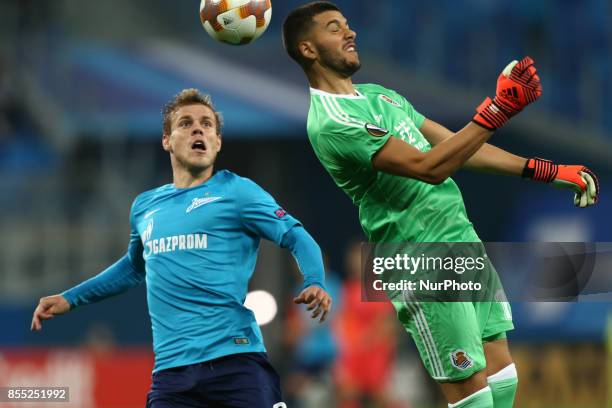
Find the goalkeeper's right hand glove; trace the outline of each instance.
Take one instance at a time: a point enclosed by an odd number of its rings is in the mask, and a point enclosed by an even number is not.
[[[513,61],[507,65],[498,78],[497,83],[496,95],[492,101],[488,96],[477,109],[477,113],[473,119],[474,122],[487,129],[493,131],[504,125],[510,118],[518,113],[529,104],[538,99],[542,93],[542,89],[539,77],[533,61],[529,56],[520,61]]]
[[[575,206],[583,208],[597,203],[599,194],[599,183],[597,177],[591,170],[584,166],[580,165],[559,165],[548,160],[537,158],[527,160],[521,177],[553,184],[556,188],[569,189],[575,191],[574,202]]]

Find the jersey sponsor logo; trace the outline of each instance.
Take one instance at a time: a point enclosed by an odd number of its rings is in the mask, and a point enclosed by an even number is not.
[[[141,234],[141,239],[144,247],[143,256],[146,258],[152,255],[163,253],[185,250],[207,249],[208,245],[207,238],[207,234],[201,234],[197,233],[193,234],[184,234],[164,237],[156,239],[151,239],[152,237],[154,226],[154,219],[151,217]]]
[[[386,95],[382,94],[380,96],[381,99],[390,104],[397,107],[400,107],[400,104]]]
[[[428,144],[427,144],[422,136],[418,140],[415,135],[419,130],[413,131],[416,127],[413,121],[408,117],[406,119],[401,121],[395,126],[394,125],[394,130],[399,138],[404,141],[410,144],[422,152]]]
[[[275,215],[279,218],[283,218],[286,214],[286,211],[284,209],[280,208],[275,211]]]
[[[383,117],[383,116],[384,115],[378,114],[374,116],[376,122],[379,123],[380,123]]]
[[[371,136],[380,137],[387,135],[389,131],[385,129],[370,123],[365,123],[365,128]]]
[[[413,134],[409,125],[406,120],[401,120],[394,128],[395,132],[397,132],[400,138],[404,141],[406,141],[412,145],[415,145],[417,141],[415,136]]]
[[[468,355],[466,351],[461,349],[457,349],[450,354],[451,362],[453,366],[461,370],[465,370],[473,366],[473,361]]]
[[[147,219],[148,218],[160,210],[160,208],[147,212],[144,216],[144,219]]]
[[[144,257],[164,253],[184,250],[207,249],[207,234],[199,234],[187,234],[170,236],[157,239],[150,240],[144,243],[145,249]]]
[[[201,198],[194,198],[191,203],[189,207],[188,206],[185,213],[189,213],[194,210],[202,206],[218,200],[222,198],[223,197],[203,197]]]

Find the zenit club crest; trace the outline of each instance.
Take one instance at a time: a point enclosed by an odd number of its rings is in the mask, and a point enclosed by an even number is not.
[[[389,131],[385,129],[370,123],[366,123],[365,128],[371,136],[380,137],[387,135]]]
[[[458,349],[451,353],[450,358],[451,356],[451,362],[453,366],[461,370],[465,370],[473,366],[473,361],[464,350]]]
[[[400,107],[400,104],[394,100],[387,96],[383,94],[381,94],[380,97],[381,99],[390,104],[397,107]]]
[[[151,239],[152,234],[154,225],[154,220],[150,219],[148,223],[141,236],[142,243],[144,244]]]

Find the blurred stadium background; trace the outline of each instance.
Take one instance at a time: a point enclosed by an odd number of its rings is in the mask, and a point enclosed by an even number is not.
[[[74,0],[5,0],[0,3],[0,289],[0,385],[70,385],[72,407],[143,407],[152,365],[150,330],[143,287],[47,323],[42,333],[29,333],[30,315],[40,296],[58,292],[97,273],[126,251],[130,202],[139,192],[171,181],[169,160],[160,147],[161,106],[183,87],[197,87],[211,94],[227,121],[219,166],[256,180],[311,231],[327,255],[335,292],[346,294],[337,298],[337,313],[348,313],[361,305],[351,304],[349,270],[344,256],[350,242],[363,239],[353,204],[332,183],[312,153],[305,136],[305,120],[309,103],[307,85],[299,69],[283,53],[279,29],[288,11],[302,2],[274,0],[273,21],[267,33],[252,46],[232,47],[213,43],[200,26],[197,1],[148,0],[83,2]],[[601,176],[602,192],[600,205],[582,212],[572,207],[569,194],[518,180],[460,172],[456,178],[464,193],[469,214],[484,241],[612,241],[612,4],[607,0],[434,0],[426,2],[399,0],[337,0],[357,34],[363,68],[357,77],[360,82],[377,82],[402,92],[423,114],[457,131],[471,116],[475,105],[493,92],[496,76],[509,60],[529,54],[537,61],[545,89],[541,100],[495,136],[492,142],[519,154],[587,164]],[[360,309],[368,318],[352,327],[349,316],[335,316],[326,328],[312,329],[303,311],[288,305],[300,282],[289,254],[264,243],[251,288],[270,291],[280,306],[278,316],[263,329],[269,353],[280,373],[292,407],[334,407],[344,391],[336,389],[338,354],[363,342],[373,356],[384,349],[395,363],[381,368],[381,386],[390,407],[442,407],[436,387],[426,377],[411,341],[395,321],[388,327],[389,310]],[[610,352],[606,350],[606,322],[610,307],[606,302],[514,303],[516,330],[509,336],[520,374],[518,407],[612,407],[606,391],[612,388]],[[364,358],[363,372],[373,363]]]

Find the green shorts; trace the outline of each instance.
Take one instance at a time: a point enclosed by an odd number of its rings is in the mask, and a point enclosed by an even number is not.
[[[417,302],[406,295],[403,301],[392,301],[399,319],[405,328],[413,337],[424,365],[432,378],[438,381],[458,381],[469,377],[486,367],[483,345],[484,342],[505,338],[505,332],[514,328],[509,304],[503,301],[483,302]]]

